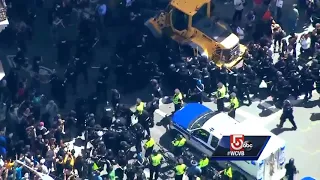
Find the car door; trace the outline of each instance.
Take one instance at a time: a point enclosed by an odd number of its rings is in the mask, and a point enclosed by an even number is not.
[[[208,147],[209,136],[210,138],[210,133],[203,129],[197,129],[191,132],[190,140],[190,144],[197,149],[202,152],[209,155],[212,154],[212,150],[211,149],[209,145]]]

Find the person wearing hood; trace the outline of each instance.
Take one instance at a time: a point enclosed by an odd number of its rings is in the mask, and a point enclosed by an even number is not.
[[[197,162],[194,160],[192,160],[191,163],[191,167],[189,167],[186,172],[186,173],[189,179],[194,179],[195,176],[201,176],[202,171],[200,167],[199,167]]]

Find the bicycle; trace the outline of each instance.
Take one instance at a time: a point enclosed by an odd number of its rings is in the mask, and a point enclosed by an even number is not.
[[[191,151],[190,152],[189,148],[184,148],[181,155],[179,156],[182,158],[190,160],[194,160],[195,158],[195,157]]]
[[[168,166],[173,167],[177,164],[177,161],[173,154],[170,152],[161,147],[160,147],[159,151],[163,156],[165,160],[165,162],[166,162]]]
[[[209,167],[208,170],[208,177],[212,177],[212,180],[221,180],[222,178],[222,177],[218,170],[217,170],[213,167]]]

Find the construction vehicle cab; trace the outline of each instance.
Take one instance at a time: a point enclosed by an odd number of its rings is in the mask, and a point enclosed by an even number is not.
[[[167,9],[159,14],[155,17],[148,20],[145,24],[151,31],[155,37],[169,36],[172,39],[182,45],[187,45],[193,49],[195,54],[203,56],[213,60],[219,65],[224,65],[228,68],[231,68],[238,64],[244,58],[242,58],[247,48],[239,43],[239,38],[234,34],[229,26],[221,21],[216,17],[211,17],[211,0],[172,0]]]

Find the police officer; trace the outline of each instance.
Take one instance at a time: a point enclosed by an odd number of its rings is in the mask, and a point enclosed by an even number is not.
[[[238,98],[237,98],[235,93],[231,93],[230,96],[230,105],[228,115],[233,118],[235,118],[235,114],[236,110],[239,106],[240,105],[239,102]]]
[[[83,74],[85,82],[88,84],[89,83],[88,76],[88,64],[86,60],[87,59],[75,57],[74,59],[75,63],[75,66],[77,71],[77,75]]]
[[[311,70],[307,69],[302,73],[301,81],[302,79],[302,83],[303,91],[305,94],[304,100],[306,100],[307,102],[307,100],[312,98],[312,91],[314,87],[313,88],[314,82],[314,80],[311,73]]]
[[[238,91],[239,89],[239,94],[242,96],[238,98],[240,98],[242,102],[245,100],[249,101],[248,102],[248,105],[251,105],[252,103],[251,98],[250,100],[249,89],[249,85],[250,87],[249,81],[250,81],[246,76],[246,74],[243,74],[243,76],[240,76],[239,79],[239,86]]]
[[[195,160],[191,160],[191,167],[188,168],[186,173],[189,179],[196,179],[198,178],[194,178],[200,176],[202,172],[201,168],[199,167],[197,162]]]
[[[187,166],[183,163],[183,159],[180,158],[178,161],[178,163],[175,167],[175,180],[183,180],[184,173],[186,172]]]
[[[295,175],[298,173],[299,173],[299,172],[296,167],[294,163],[294,159],[292,157],[287,164],[285,166],[286,171],[285,175],[288,180],[293,180]]]
[[[136,110],[135,114],[138,119],[138,122],[143,126],[149,136],[151,134],[150,131],[149,122],[148,122],[150,118],[149,112],[145,111],[145,106],[147,105],[143,102],[142,102],[140,98],[137,98],[136,105]]]
[[[89,106],[88,107],[89,113],[93,113],[94,114],[96,113],[99,102],[98,100],[98,96],[95,92],[89,95],[91,96],[88,97],[88,101],[87,101]]]
[[[175,93],[173,97],[174,111],[174,112],[179,110],[180,109],[181,109],[183,102],[183,96],[179,89],[175,89]]]
[[[110,73],[110,69],[108,65],[106,64],[102,64],[99,70],[102,75],[107,79],[109,77]]]
[[[77,77],[76,70],[74,64],[69,63],[67,68],[65,72],[65,84],[71,84],[73,91],[74,94],[77,94]]]
[[[218,173],[223,174],[223,179],[228,180],[232,180],[233,175],[232,170],[232,168],[230,164],[228,163],[226,164],[226,168]]]
[[[201,168],[202,172],[202,179],[205,179],[207,175],[207,170],[209,163],[209,159],[207,155],[205,154],[203,154],[203,155],[199,162],[199,167]]]
[[[152,88],[153,88],[153,92],[152,96],[159,98],[161,98],[163,95],[160,84],[158,82],[156,79],[152,79],[150,80],[151,84]]]
[[[218,89],[216,93],[216,100],[218,112],[222,112],[224,109],[224,99],[227,92],[227,90],[225,86],[225,85],[220,82],[219,82],[217,86],[218,86]]]
[[[106,99],[107,97],[107,84],[105,80],[104,76],[100,75],[99,76],[96,83],[96,92],[101,99]]]
[[[61,42],[58,42],[57,47],[57,63],[60,65],[64,65],[68,64],[68,63],[70,56],[70,48],[71,48],[69,43],[64,39],[64,38],[59,41]]]
[[[202,71],[203,83],[205,86],[205,87],[204,91],[209,94],[209,93],[213,92],[211,90],[211,79],[210,74],[207,68],[203,68]]]
[[[197,102],[201,104],[203,103],[203,97],[204,87],[205,89],[204,85],[200,79],[199,79],[197,80],[196,81],[196,86],[194,94],[195,100]]]
[[[292,129],[296,130],[297,128],[296,124],[294,120],[293,112],[293,108],[289,100],[285,100],[283,104],[283,112],[280,118],[280,124],[276,125],[280,128],[282,128],[284,123],[287,120],[285,119],[289,119],[289,120],[293,126]]]
[[[150,136],[148,135],[146,138],[147,140],[144,145],[145,151],[146,151],[145,153],[145,157],[149,157],[152,153],[155,143],[154,139]]]
[[[173,140],[172,143],[174,147],[174,152],[176,156],[181,155],[181,154],[183,150],[183,148],[187,140],[181,135],[179,135],[181,134],[177,135],[176,139]]]
[[[136,104],[136,114],[138,117],[142,115],[145,107],[145,103],[140,100],[142,99],[138,98],[137,97]]]
[[[154,150],[153,151],[150,157],[150,162],[151,162],[149,166],[150,172],[150,178],[148,179],[153,180],[153,179],[157,180],[159,176],[159,171],[161,167],[161,162],[163,158],[163,157],[158,151]]]
[[[117,89],[111,89],[111,102],[114,109],[116,109],[117,105],[120,103],[121,95]]]

